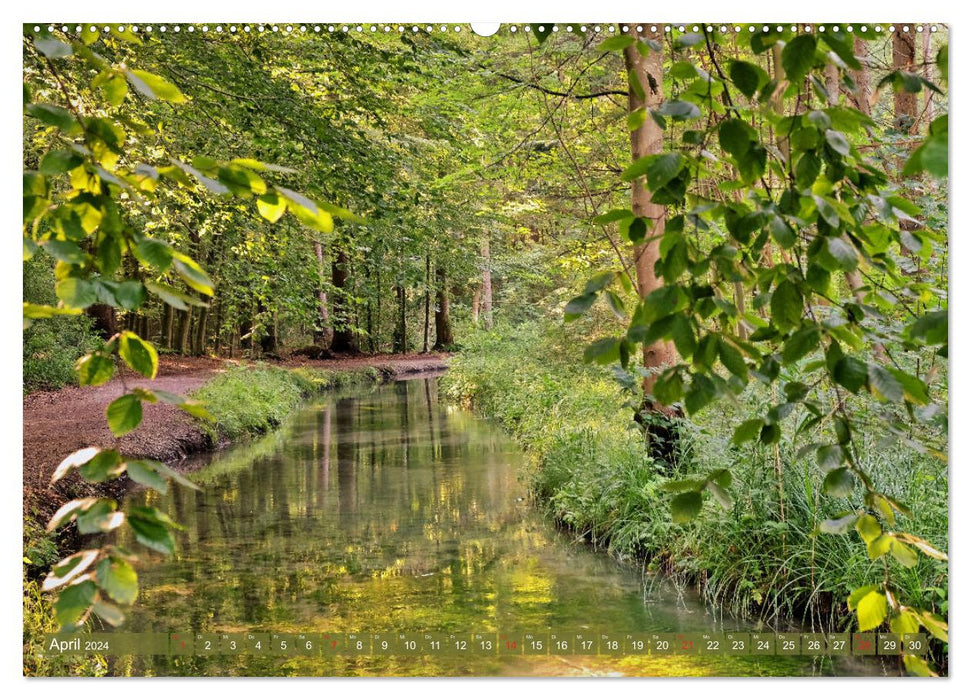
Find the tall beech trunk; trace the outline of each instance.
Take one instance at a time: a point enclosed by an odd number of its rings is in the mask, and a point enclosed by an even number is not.
[[[854,37],[854,54],[862,67],[853,71],[853,78],[857,88],[853,98],[856,108],[868,116],[871,114],[871,100],[872,92],[870,84],[870,71],[868,63],[869,59],[867,42],[859,37]]]
[[[403,285],[395,284],[395,292],[398,309],[398,315],[396,321],[393,339],[393,352],[398,353],[407,353],[407,347],[406,303],[406,291]]]
[[[651,193],[642,177],[632,183],[631,192],[632,211],[636,216],[643,217],[649,222],[645,243],[634,246],[634,258],[638,293],[642,299],[663,285],[655,273],[655,265],[659,257],[659,242],[664,230],[666,216],[665,207],[651,202]],[[643,107],[648,110],[657,109],[663,101],[662,53],[653,51],[645,58],[632,44],[624,49],[625,64],[629,75],[636,77],[644,88],[645,97],[641,98],[635,90],[631,90],[628,99],[628,107],[630,114]],[[632,162],[649,155],[662,153],[664,133],[653,119],[647,118],[640,127],[630,133]],[[674,345],[669,341],[659,341],[644,347],[643,360],[645,367],[649,369],[661,368],[676,362],[678,358]],[[655,40],[663,45],[665,36],[660,32],[651,33],[645,25],[638,35],[636,23],[632,23],[630,31],[634,36]],[[653,374],[644,379],[643,386],[646,393],[651,393],[657,376]],[[664,408],[656,405],[655,410]]]
[[[180,318],[178,334],[179,338],[178,345],[178,350],[181,355],[186,355],[189,351],[189,342],[193,307],[189,306],[188,309],[180,314]]]
[[[430,272],[431,262],[430,255],[426,250],[425,271],[424,308],[424,323],[423,346],[423,353],[427,353],[429,349],[430,323],[430,303],[431,287]]]
[[[923,43],[922,49],[923,61],[923,75],[926,80],[933,81],[934,78],[932,68],[934,64],[934,58],[932,54],[932,45],[931,41],[932,37],[929,27],[925,25],[922,39]],[[935,116],[935,112],[933,100],[933,92],[930,90],[925,90],[926,96],[922,115],[925,123],[929,126],[933,121]]]
[[[491,329],[493,326],[493,302],[492,287],[491,264],[491,251],[489,238],[487,237],[481,247],[481,254],[483,267],[480,300],[481,309],[480,310],[485,329]]]
[[[207,326],[209,314],[209,309],[206,307],[201,307],[196,329],[194,347],[194,354],[199,355],[204,355],[206,351],[207,341]]]
[[[902,90],[894,93],[895,124],[900,131],[912,134],[916,133],[918,125],[917,102],[917,94]],[[898,25],[893,33],[892,46],[893,66],[896,70],[914,71],[916,40],[913,32],[903,32]]]
[[[478,327],[480,319],[481,293],[481,285],[476,285],[473,294],[471,312],[473,327]]]
[[[93,330],[107,340],[118,332],[119,328],[118,320],[115,308],[109,305],[103,304],[94,304],[86,309],[86,314],[92,319],[93,325]]]
[[[172,340],[172,330],[174,318],[174,308],[163,302],[163,313],[159,331],[159,345],[165,348],[171,348]]]
[[[633,213],[647,221],[646,242],[634,246],[634,265],[638,294],[642,299],[663,285],[655,272],[655,265],[659,258],[659,245],[666,221],[666,208],[651,201],[651,193],[648,189],[642,176],[631,184],[631,201]],[[663,464],[673,465],[678,435],[676,418],[680,413],[674,408],[665,406],[647,397],[652,395],[657,376],[657,372],[652,372],[642,380],[646,399],[634,418],[643,426],[649,452]],[[663,53],[652,50],[644,57],[633,44],[624,49],[625,67],[630,78],[638,80],[643,88],[643,98],[633,89],[629,90],[628,104],[629,114],[643,108],[649,111],[658,108],[663,100]],[[630,132],[631,160],[635,161],[645,156],[661,153],[663,149],[663,132],[653,119],[647,118],[638,129]],[[643,365],[649,370],[659,370],[677,362],[678,355],[672,342],[661,340],[643,347]],[[663,45],[664,37],[661,31],[650,32],[646,22],[638,32],[637,23],[630,23],[629,33],[636,37],[653,40]]]
[[[357,349],[354,336],[350,328],[349,309],[346,302],[347,294],[349,258],[344,250],[338,250],[332,264],[332,284],[335,289],[335,293],[332,305],[335,320],[330,350],[336,353],[356,353]]]
[[[314,245],[318,268],[318,321],[313,334],[314,343],[321,347],[329,347],[333,339],[333,330],[331,326],[328,309],[328,302],[326,290],[324,284],[324,277],[325,265],[323,247],[319,241],[315,241]]]
[[[444,350],[454,344],[454,340],[450,317],[450,304],[446,271],[443,265],[439,264],[436,267],[436,288],[435,321],[436,340],[433,350]]]

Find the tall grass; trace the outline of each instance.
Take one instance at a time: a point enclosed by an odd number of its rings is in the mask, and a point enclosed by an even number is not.
[[[821,495],[822,478],[814,462],[797,458],[797,446],[786,440],[778,446],[734,446],[729,439],[735,427],[758,406],[768,406],[771,398],[763,387],[750,387],[735,406],[722,404],[683,424],[679,459],[673,466],[654,463],[648,454],[625,397],[608,369],[582,364],[582,351],[586,341],[558,325],[535,323],[478,334],[467,340],[464,351],[454,358],[440,385],[448,399],[470,403],[514,433],[532,459],[528,477],[534,496],[558,522],[621,558],[642,558],[647,569],[675,575],[698,584],[708,600],[737,614],[754,615],[777,624],[793,618],[814,629],[840,629],[850,624],[845,599],[853,588],[882,579],[884,563],[870,561],[857,535],[814,535],[818,522],[856,504]],[[880,487],[910,504],[914,515],[900,526],[945,549],[947,544],[947,467],[913,451],[881,449],[870,440],[859,447]],[[709,500],[696,520],[688,525],[672,524],[664,481],[727,467],[733,475],[734,507],[727,511]],[[933,609],[946,608],[947,566],[923,557],[916,568],[894,572],[895,579],[904,582],[903,600]]]

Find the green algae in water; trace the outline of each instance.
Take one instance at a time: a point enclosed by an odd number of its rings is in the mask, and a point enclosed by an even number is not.
[[[271,632],[275,633],[437,631],[464,633],[575,631],[627,633],[747,630],[745,623],[712,615],[697,599],[661,580],[647,587],[640,573],[558,531],[531,506],[519,477],[525,459],[514,443],[489,422],[439,400],[434,377],[400,382],[374,390],[325,398],[300,410],[277,434],[213,457],[195,476],[202,490],[176,489],[164,496],[148,491],[132,494],[130,500],[159,507],[185,526],[177,556],[168,558],[147,554],[140,570],[142,593],[123,631],[166,631],[188,633]],[[115,661],[114,672],[120,675],[374,676],[533,675],[736,676],[882,673],[884,669],[799,657],[659,656],[371,656],[301,657],[245,655],[239,656],[129,657]]]

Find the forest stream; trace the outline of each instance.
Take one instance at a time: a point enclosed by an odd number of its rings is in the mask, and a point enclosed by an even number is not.
[[[490,422],[439,399],[435,377],[424,377],[378,387],[323,396],[294,414],[282,429],[266,438],[202,458],[206,463],[191,475],[201,490],[177,488],[162,496],[149,490],[131,493],[128,505],[155,504],[184,526],[175,558],[147,555],[139,574],[143,592],[123,631],[316,633],[449,631],[459,635],[561,631],[570,634],[752,631],[752,625],[707,608],[694,591],[662,578],[646,578],[636,566],[622,563],[555,527],[530,500],[522,476],[526,458],[515,443]],[[810,675],[895,673],[877,663],[779,656],[475,654],[466,656],[348,655],[337,656],[211,655],[125,657],[111,662],[116,675]]]

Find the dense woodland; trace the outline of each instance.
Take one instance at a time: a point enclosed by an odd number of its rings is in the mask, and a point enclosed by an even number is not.
[[[101,384],[114,374],[115,358],[149,378],[158,370],[157,352],[239,358],[459,351],[452,395],[481,402],[523,438],[540,445],[566,408],[508,403],[516,393],[568,397],[571,380],[589,375],[612,386],[589,415],[608,416],[655,465],[644,483],[659,485],[666,520],[686,525],[715,502],[729,512],[743,507],[732,483],[777,484],[764,519],[786,523],[793,488],[783,464],[814,464],[804,532],[781,536],[781,557],[822,532],[865,553],[858,573],[827,588],[812,577],[801,605],[839,617],[854,610],[859,629],[923,630],[946,643],[946,592],[947,310],[947,35],[945,27],[752,26],[686,27],[623,25],[508,25],[488,40],[457,26],[199,26],[135,31],[133,26],[24,28],[24,348],[25,392],[74,382]],[[564,506],[579,472],[567,471],[536,485],[562,522],[598,532],[579,502]],[[108,419],[117,435],[138,425],[142,401],[173,400],[202,416],[206,411],[183,398],[135,394]],[[922,520],[898,492],[919,474],[937,479],[923,494],[936,516]],[[100,595],[92,586],[63,620],[84,620]],[[918,460],[884,470],[871,456],[899,449]],[[907,670],[926,674],[947,665],[939,650],[931,665],[910,657]],[[707,458],[698,430],[726,437]],[[718,403],[731,425],[705,424]],[[125,467],[120,458],[101,469],[114,476]],[[652,552],[645,535],[627,550]],[[741,607],[758,608],[765,600],[752,594]],[[748,443],[759,455],[737,458]]]

